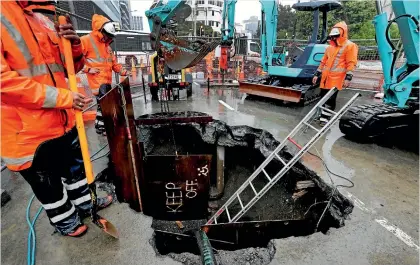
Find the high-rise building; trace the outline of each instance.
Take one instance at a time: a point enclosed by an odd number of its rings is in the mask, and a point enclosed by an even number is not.
[[[259,26],[259,20],[257,16],[252,16],[248,19],[243,21],[243,22],[245,25],[245,31],[248,33],[256,34],[254,33],[256,33]]]
[[[93,14],[97,14],[102,15],[115,22],[121,23],[121,17],[119,4],[119,0],[109,0],[97,1],[99,0],[91,1],[58,1],[58,7],[70,13],[78,15],[76,16],[71,16],[74,25],[76,29],[81,30],[92,30],[92,25],[91,21]]]
[[[130,1],[128,0],[120,0],[119,2],[120,6],[121,16],[121,29],[124,30],[129,30],[131,29],[130,16],[131,18],[130,9]]]
[[[186,2],[192,7],[192,12],[191,16],[186,21],[196,21],[212,27],[213,31],[216,31],[220,33],[221,29],[222,19],[223,0],[191,0]]]
[[[143,16],[132,15],[134,16],[132,16],[131,29],[134,30],[142,31],[144,30],[143,25]]]

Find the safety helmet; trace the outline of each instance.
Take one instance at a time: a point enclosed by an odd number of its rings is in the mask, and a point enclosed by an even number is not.
[[[112,22],[108,22],[104,24],[102,28],[102,33],[106,35],[111,38],[114,38],[116,34],[116,31],[114,26]]]
[[[340,33],[340,30],[337,28],[332,28],[331,32],[329,34],[330,37],[334,37],[342,35]]]

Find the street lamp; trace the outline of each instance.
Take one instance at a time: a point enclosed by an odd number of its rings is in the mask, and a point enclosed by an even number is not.
[[[202,36],[204,32],[203,25],[201,25],[200,28],[200,36]]]

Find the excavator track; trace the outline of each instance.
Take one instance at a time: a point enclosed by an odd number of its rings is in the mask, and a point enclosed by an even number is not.
[[[342,133],[346,134],[350,138],[361,140],[371,139],[385,134],[390,130],[399,129],[413,125],[415,120],[418,119],[418,113],[415,113],[416,108],[410,107],[403,108],[382,104],[365,104],[351,107],[342,117],[339,123],[339,127]]]

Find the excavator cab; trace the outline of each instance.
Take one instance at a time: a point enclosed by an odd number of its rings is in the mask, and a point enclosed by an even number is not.
[[[264,71],[269,75],[255,79],[249,79],[245,82],[240,82],[240,91],[249,95],[259,96],[282,100],[286,102],[291,102],[298,103],[303,105],[311,102],[319,98],[320,92],[318,87],[312,85],[312,77],[319,65],[327,47],[327,13],[331,11],[343,7],[340,2],[333,0],[323,0],[319,1],[300,2],[291,6],[297,11],[313,12],[313,30],[307,46],[303,49],[297,47],[292,51],[286,47],[280,47],[275,45],[276,39],[267,35],[275,34],[277,23],[272,22],[277,20],[270,10],[272,7],[266,4],[265,10],[262,14],[262,26],[261,30],[264,37],[262,41],[265,48],[265,55],[268,59],[262,58]],[[290,66],[286,66],[285,54],[294,59]],[[322,24],[320,30],[320,14],[322,14]]]
[[[342,6],[340,2],[332,1],[312,1],[310,2],[304,2],[296,3],[291,7],[297,11],[313,12],[313,30],[308,44],[302,52],[292,64],[290,68],[299,68],[303,69],[299,77],[304,78],[312,78],[314,72],[317,68],[321,60],[326,48],[327,36],[327,13],[333,10],[341,8]],[[320,26],[320,14],[322,14],[322,23]]]

